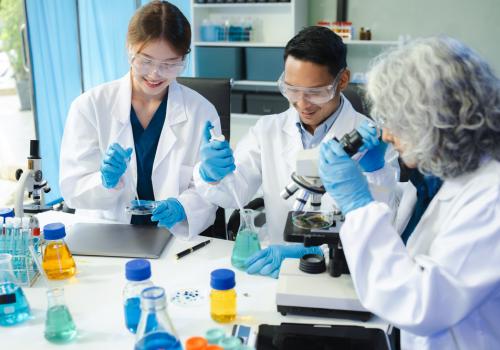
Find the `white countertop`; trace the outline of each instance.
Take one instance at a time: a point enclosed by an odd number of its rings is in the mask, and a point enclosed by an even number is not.
[[[345,320],[292,316],[283,316],[276,311],[275,298],[277,281],[268,277],[249,275],[233,268],[230,263],[230,256],[234,242],[216,239],[201,249],[179,260],[174,259],[175,254],[208,238],[198,237],[190,242],[174,238],[169,242],[160,259],[151,259],[152,279],[155,284],[165,288],[167,295],[173,295],[177,290],[185,288],[196,288],[201,290],[204,298],[197,306],[182,306],[170,303],[168,307],[169,315],[182,341],[191,336],[202,335],[209,329],[215,327],[224,327],[229,334],[233,324],[224,325],[218,324],[210,318],[208,297],[210,272],[218,268],[232,268],[236,273],[236,283],[238,316],[235,323],[249,325],[256,332],[259,324],[279,324],[283,322],[325,324],[353,324],[379,328],[388,331],[388,325],[376,316],[366,323]],[[77,274],[69,280],[50,282],[55,286],[64,286],[66,301],[78,330],[78,336],[73,342],[63,345],[64,349],[132,349],[135,341],[135,335],[129,333],[125,326],[122,293],[126,280],[124,274],[124,265],[130,259],[116,258],[75,256]],[[33,319],[13,327],[0,327],[0,349],[61,349],[61,345],[51,344],[43,337],[46,307],[46,288],[42,280],[38,279],[33,287],[23,289],[31,307]],[[59,221],[69,225],[75,222],[85,222],[94,221],[76,215],[54,212],[39,214],[41,228],[46,223]]]

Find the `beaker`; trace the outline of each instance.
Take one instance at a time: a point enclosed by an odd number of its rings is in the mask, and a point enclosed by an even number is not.
[[[240,226],[236,238],[232,253],[231,262],[233,266],[243,271],[246,267],[245,263],[248,258],[261,249],[260,242],[257,230],[254,225],[254,219],[256,215],[256,211],[249,209],[240,210]]]
[[[47,340],[54,343],[65,343],[71,341],[77,333],[76,327],[68,308],[65,303],[64,298],[64,290],[61,288],[54,288],[47,291],[48,304],[48,308],[46,316],[45,329],[44,335]]]
[[[159,349],[182,350],[182,347],[167,312],[167,304],[164,288],[154,286],[144,289],[141,294],[141,316],[137,330],[135,350],[148,350]]]
[[[12,264],[12,255],[8,254],[0,254],[0,326],[11,326],[22,322],[28,319],[30,315],[30,310],[29,305],[21,287],[18,285],[13,273]]]

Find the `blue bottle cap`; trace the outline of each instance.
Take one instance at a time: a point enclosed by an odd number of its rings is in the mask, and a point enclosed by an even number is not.
[[[63,238],[66,236],[64,224],[60,223],[52,223],[44,226],[43,232],[44,234],[44,239],[49,240],[55,240]]]
[[[10,217],[14,217],[14,209],[10,208],[0,208],[0,217],[5,218]],[[3,220],[2,221],[3,223]]]
[[[211,281],[210,283],[212,288],[218,290],[226,290],[234,288],[235,284],[235,274],[232,270],[228,269],[218,269],[211,272]]]
[[[127,280],[134,281],[142,281],[151,278],[151,268],[149,260],[139,259],[135,259],[126,263],[126,267],[125,272]]]

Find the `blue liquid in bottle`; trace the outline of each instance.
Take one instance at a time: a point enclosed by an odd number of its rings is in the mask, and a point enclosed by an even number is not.
[[[171,350],[182,350],[182,346],[177,338],[166,332],[159,331],[150,333],[143,337],[140,341],[135,344],[135,350],[156,350],[160,349]]]
[[[0,326],[11,326],[26,321],[30,315],[30,309],[26,298],[21,288],[12,282],[8,282],[0,284]]]
[[[140,318],[141,311],[140,306],[140,297],[134,297],[126,300],[124,306],[126,328],[131,332],[135,334]]]

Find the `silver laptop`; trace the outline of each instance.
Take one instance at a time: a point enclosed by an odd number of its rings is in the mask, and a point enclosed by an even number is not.
[[[166,245],[172,236],[168,230],[154,226],[119,224],[80,223],[76,223],[69,228],[70,233],[67,237],[66,242],[73,255],[96,256],[120,257],[141,258],[151,258],[155,259],[160,257]]]

